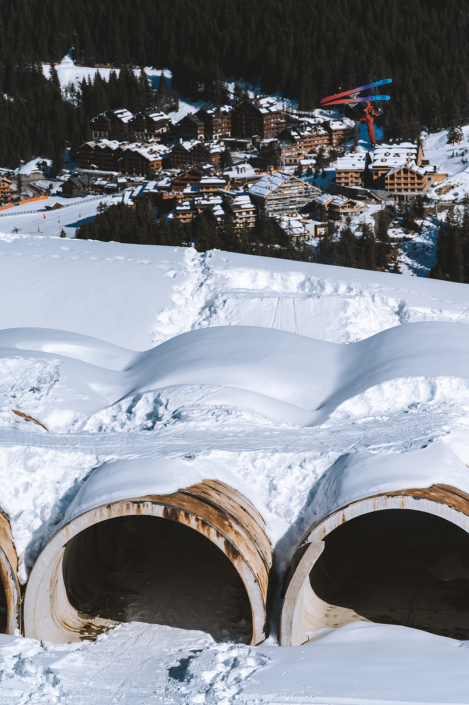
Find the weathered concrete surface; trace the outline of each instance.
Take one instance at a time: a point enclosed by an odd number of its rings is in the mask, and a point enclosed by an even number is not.
[[[265,638],[266,606],[269,572],[272,561],[271,546],[265,534],[263,519],[250,502],[237,491],[220,482],[208,480],[170,495],[153,495],[125,500],[99,506],[74,519],[54,536],[41,553],[31,573],[26,592],[24,611],[24,630],[26,636],[58,643],[75,641],[91,637],[116,623],[111,621],[78,612],[69,601],[64,580],[64,556],[68,542],[90,526],[118,517],[144,515],[159,517],[186,525],[206,537],[226,555],[235,568],[242,580],[250,602],[252,615],[252,643],[258,643]]]

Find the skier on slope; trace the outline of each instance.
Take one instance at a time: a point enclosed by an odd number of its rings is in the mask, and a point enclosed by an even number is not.
[[[368,134],[372,147],[376,147],[376,143],[373,124],[375,118],[379,117],[383,112],[381,108],[374,107],[372,101],[386,101],[390,99],[390,95],[381,95],[365,97],[360,97],[360,93],[375,87],[392,83],[392,79],[387,78],[377,81],[352,89],[347,90],[321,99],[321,108],[329,110],[331,106],[346,104],[345,111],[346,116],[357,122],[365,122]]]
[[[372,147],[376,147],[376,142],[374,130],[374,119],[378,117],[382,114],[383,110],[374,106],[369,101],[364,103],[358,103],[356,106],[346,105],[344,111],[345,116],[357,122],[362,122],[366,124],[368,136]]]

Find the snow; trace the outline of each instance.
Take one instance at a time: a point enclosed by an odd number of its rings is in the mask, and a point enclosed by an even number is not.
[[[41,169],[40,164],[43,163],[49,167],[52,165],[52,161],[41,157],[34,159],[18,168],[14,172],[16,176],[19,173],[23,175],[30,175],[36,173],[42,173],[43,170]]]
[[[265,196],[282,184],[289,178],[289,175],[281,172],[275,172],[270,175],[265,175],[258,181],[250,186],[250,193],[254,195]]]
[[[119,75],[119,69],[113,68],[100,68],[76,66],[68,54],[56,67],[57,72],[62,89],[68,95],[71,88],[78,90],[82,81],[89,80],[93,81],[95,74],[99,73],[104,80],[108,81],[112,71]],[[168,115],[172,122],[176,123],[186,115],[200,109],[204,104],[202,100],[195,104],[186,101],[180,97],[179,102],[179,110],[176,112],[172,111]],[[167,69],[157,69],[153,67],[144,67],[145,73],[155,89],[157,88],[161,75],[164,72],[168,85],[171,91],[173,90],[171,78],[171,71]],[[43,72],[47,79],[50,77],[50,64],[42,64]],[[140,69],[135,69],[136,74],[140,74]]]
[[[469,150],[469,125],[462,127],[463,137],[460,145],[447,144],[447,130],[427,135],[423,142],[425,156],[431,163],[436,165],[438,173],[448,174],[448,178],[434,186],[429,192],[429,196],[436,200],[461,202],[465,196],[469,195],[469,174],[467,170],[467,154]]]
[[[102,636],[95,643],[84,642],[67,645],[42,645],[34,640],[0,636],[1,687],[3,702],[17,705],[28,702],[44,705],[59,703],[75,705],[91,702],[107,705],[118,702],[135,705],[143,702],[168,705],[186,703],[213,703],[227,705],[232,703],[310,705],[407,705],[411,703],[464,705],[469,699],[468,687],[463,676],[469,665],[469,653],[467,643],[403,627],[357,622],[325,634],[322,638],[299,647],[278,647],[268,642],[258,647],[222,643],[216,644],[207,634],[138,623],[122,625]]]
[[[433,635],[399,626],[354,623],[333,631],[317,641],[300,647],[278,648],[261,646],[260,650],[269,660],[268,664],[254,674],[242,695],[242,702],[257,703],[291,703],[341,705],[371,705],[423,703],[468,703],[469,691],[461,675],[466,670],[469,657],[467,643]]]
[[[276,569],[280,577],[313,517],[368,493],[443,483],[468,491],[469,297],[465,285],[397,275],[220,252],[197,253],[194,249],[129,245],[10,233],[13,225],[34,215],[0,217],[0,229],[8,221],[8,231],[0,236],[0,299],[8,303],[0,311],[0,505],[10,518],[23,583],[45,543],[69,520],[99,503],[139,494],[168,493],[210,477],[227,483],[249,498],[262,514],[276,557]],[[278,648],[275,597],[271,639],[257,647],[214,641],[208,634],[134,622],[116,628],[93,643],[51,645],[17,637],[0,636],[0,692],[5,703],[198,703],[395,703],[466,703],[469,695],[462,675],[467,669],[467,643],[395,626],[361,623],[334,630],[301,647]],[[50,432],[11,413],[18,409],[45,424]],[[86,199],[56,212],[61,216],[87,204]],[[310,498],[320,490],[323,501],[312,505]]]
[[[99,205],[103,202],[109,205],[119,202],[123,198],[123,194],[113,196],[105,195],[71,199],[60,196],[50,197],[46,200],[34,201],[17,206],[0,214],[0,238],[5,237],[4,233],[16,233],[16,229],[22,235],[30,235],[39,233],[45,236],[59,236],[62,228],[69,239],[75,237],[76,229],[85,221],[92,220],[96,215]],[[57,203],[64,207],[56,210],[49,210]]]

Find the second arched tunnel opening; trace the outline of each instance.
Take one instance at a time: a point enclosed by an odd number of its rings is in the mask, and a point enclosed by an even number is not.
[[[325,602],[352,610],[360,617],[373,622],[403,625],[458,639],[469,639],[469,534],[449,521],[425,512],[410,510],[391,509],[364,514],[343,523],[324,538],[325,548],[310,573],[310,583],[315,594]]]
[[[113,518],[90,526],[77,535],[68,543],[63,559],[63,574],[68,600],[81,613],[118,622],[137,621],[208,632],[217,640],[228,638],[249,644],[252,637],[252,619],[250,602],[242,579],[226,555],[204,535],[185,525],[161,517],[132,515]]]

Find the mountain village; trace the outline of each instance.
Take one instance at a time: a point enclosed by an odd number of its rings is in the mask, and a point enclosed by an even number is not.
[[[428,190],[448,177],[426,158],[421,144],[407,142],[380,144],[376,148],[356,150],[359,136],[358,125],[348,118],[339,119],[329,111],[319,110],[306,114],[281,105],[273,97],[251,97],[231,105],[202,108],[175,121],[165,112],[150,108],[135,114],[124,108],[108,110],[92,118],[89,125],[93,139],[82,144],[76,154],[70,155],[70,164],[55,195],[72,198],[123,193],[124,202],[131,207],[143,200],[148,200],[158,217],[186,225],[203,214],[216,223],[228,216],[237,227],[254,227],[257,220],[272,217],[290,234],[308,239],[324,234],[329,224],[339,225],[367,211],[370,206],[411,202],[421,195],[429,202]],[[20,202],[25,203],[13,189],[12,173],[4,171],[0,181],[0,199],[5,210]],[[46,177],[30,196],[43,198],[51,193]],[[39,162],[41,168],[47,170],[47,161]]]

